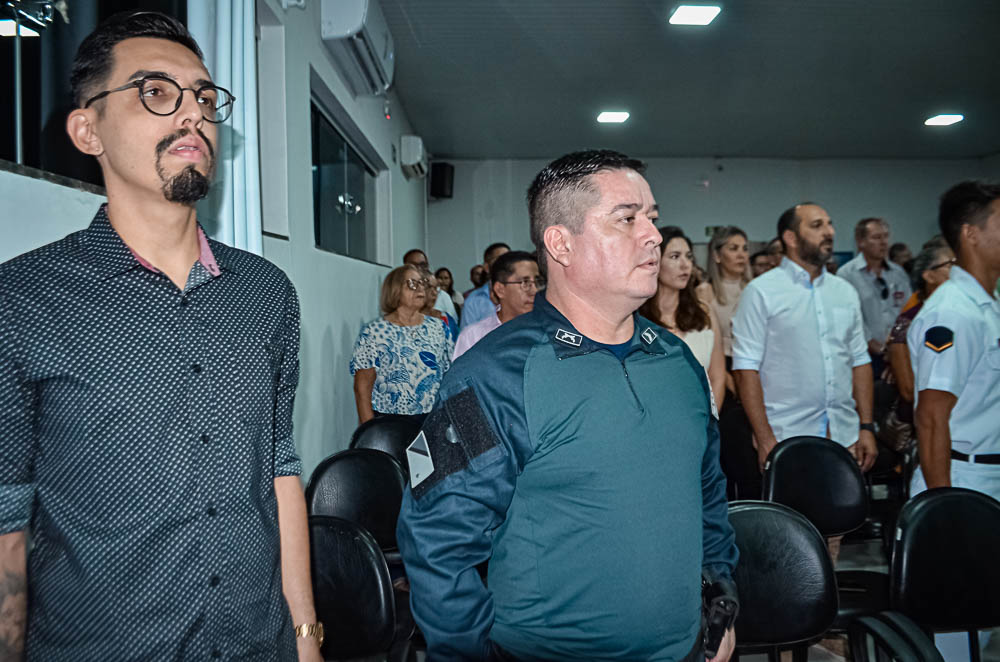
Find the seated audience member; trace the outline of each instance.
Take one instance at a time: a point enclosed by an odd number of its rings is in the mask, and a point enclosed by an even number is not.
[[[450,270],[446,267],[441,267],[434,272],[434,275],[437,280],[439,289],[451,297],[453,303],[460,318],[461,312],[461,308],[464,302],[463,294],[454,290],[454,280]]]
[[[487,317],[495,311],[496,302],[492,300],[490,279],[489,278],[490,268],[493,262],[502,255],[510,250],[507,244],[501,242],[490,245],[484,252],[484,261],[482,265],[485,276],[485,282],[466,297],[463,313],[462,325],[463,329],[467,326]]]
[[[421,311],[425,315],[441,320],[445,328],[448,339],[454,342],[458,335],[458,324],[456,319],[447,313],[435,307],[434,303],[438,298],[439,290],[436,279],[427,269],[420,269],[421,281],[424,285],[426,291],[425,304]]]
[[[383,281],[380,299],[382,316],[363,326],[355,345],[350,370],[354,378],[354,391],[360,424],[380,415],[402,415],[421,418],[431,410],[441,379],[450,366],[453,347],[440,320],[425,316],[421,311],[426,297],[426,284],[417,267],[405,265],[392,270]]]
[[[429,262],[425,253],[419,249],[410,249],[403,257],[403,264],[414,266],[421,270],[429,272]],[[441,290],[430,303],[436,308],[450,315],[457,320],[459,316],[451,297]]]
[[[890,261],[902,267],[909,273],[913,266],[912,262],[914,258],[909,248],[905,243],[898,242],[891,245],[888,251],[888,257]],[[909,263],[910,268],[906,268]]]
[[[722,407],[725,394],[725,361],[722,349],[721,334],[714,332],[719,327],[713,311],[697,297],[692,277],[694,260],[691,242],[677,226],[667,226],[659,230],[662,239],[657,291],[640,309],[640,313],[682,339],[688,346],[700,364],[706,369],[717,407]]]
[[[917,304],[899,315],[887,339],[886,360],[887,366],[883,374],[884,381],[895,384],[899,396],[880,428],[880,435],[890,447],[900,451],[902,443],[912,439],[913,424],[914,379],[906,336],[911,323],[921,309],[924,303],[937,287],[947,280],[955,260],[954,254],[943,238],[938,237],[936,242],[928,242],[913,261],[912,285],[918,300]]]
[[[522,251],[513,251],[504,254],[494,262],[491,268],[491,280],[494,297],[500,302],[495,311],[489,316],[469,326],[463,328],[456,343],[453,361],[470,348],[482,338],[502,324],[533,309],[535,294],[544,288],[544,279],[540,277],[537,260],[533,254]]]
[[[770,241],[765,249],[767,253],[771,258],[773,267],[776,267],[780,265],[784,252],[784,248],[779,237],[776,237]]]
[[[885,349],[885,341],[895,321],[911,293],[909,278],[902,267],[886,259],[888,254],[889,227],[887,222],[880,218],[865,218],[857,223],[855,229],[855,240],[859,252],[857,256],[843,265],[837,274],[855,288],[860,298],[864,327],[864,332],[876,379],[881,377],[883,365],[882,355]]]
[[[470,280],[474,286],[468,290],[467,290],[462,293],[463,297],[467,298],[471,292],[480,287],[488,280],[488,278],[482,264],[477,264],[470,269]]]
[[[750,262],[752,277],[755,278],[768,271],[775,266],[770,255],[768,254],[766,250],[755,252],[750,258]]]

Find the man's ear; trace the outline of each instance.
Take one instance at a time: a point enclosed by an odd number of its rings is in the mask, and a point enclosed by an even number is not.
[[[66,128],[71,141],[78,150],[86,154],[97,157],[104,153],[103,144],[98,134],[96,126],[97,113],[93,108],[83,109],[77,108],[68,114]]]
[[[572,234],[566,226],[562,225],[554,225],[546,228],[543,234],[543,242],[548,256],[554,261],[564,267],[570,266],[572,253]]]
[[[784,246],[786,247],[785,252],[787,254],[790,248],[797,248],[797,237],[794,231],[790,229],[785,229],[782,234],[782,238],[784,242]]]

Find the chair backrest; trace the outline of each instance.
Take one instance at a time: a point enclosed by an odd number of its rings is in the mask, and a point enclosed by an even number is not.
[[[805,515],[824,536],[842,535],[861,526],[867,517],[869,504],[865,482],[856,461],[847,449],[832,440],[811,436],[796,436],[780,442],[771,452],[765,464],[763,480],[763,500],[784,504]]]
[[[315,469],[306,488],[305,495],[309,514],[334,516],[359,524],[372,534],[382,550],[396,549],[395,530],[403,495],[406,479],[400,464],[391,456],[379,451],[368,449],[349,449],[335,454],[323,460]]]
[[[421,424],[415,421],[396,417],[377,417],[362,424],[353,432],[349,448],[367,448],[381,451],[387,453],[397,459],[404,468],[404,472],[408,474],[408,462],[406,454],[406,448],[415,438],[421,429]]]
[[[906,502],[898,516],[890,566],[890,604],[894,610],[902,612],[923,627],[935,630],[977,630],[1000,626],[1000,600],[995,592],[1000,586],[1000,502],[983,493],[961,488],[937,488],[919,494]]]
[[[393,641],[396,614],[391,579],[386,562],[375,540],[366,530],[354,523],[337,517],[311,516],[309,520],[312,578],[315,608],[318,620],[324,624],[325,640],[323,651],[324,659],[345,659],[377,655],[388,651]]]
[[[735,625],[736,639],[741,648],[782,645],[805,641],[820,635],[832,625],[837,615],[838,597],[833,567],[824,538],[803,515],[781,504],[758,501],[735,501],[729,507],[729,518],[740,554],[734,577],[739,592],[740,608]]]

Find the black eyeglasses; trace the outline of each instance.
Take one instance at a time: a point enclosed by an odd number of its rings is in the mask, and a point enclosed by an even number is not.
[[[519,280],[507,281],[500,281],[504,284],[512,285],[515,284],[519,285],[523,291],[529,291],[533,288],[537,290],[543,290],[546,285],[546,279],[542,277],[537,277],[535,278],[527,278]]]
[[[957,261],[955,257],[932,266],[928,267],[928,270],[935,270],[944,267],[948,267],[953,266]]]
[[[134,88],[139,89],[139,98],[146,110],[155,115],[168,116],[176,112],[181,106],[183,99],[183,91],[188,90],[192,91],[201,110],[204,119],[212,123],[220,123],[229,119],[236,98],[226,89],[212,85],[205,85],[198,88],[183,88],[175,81],[162,76],[147,76],[117,88],[104,91],[92,97],[84,105],[85,109],[93,103],[113,93]]]
[[[875,284],[881,288],[881,298],[884,300],[888,298],[889,294],[889,289],[887,284],[885,280],[880,276],[875,278]]]

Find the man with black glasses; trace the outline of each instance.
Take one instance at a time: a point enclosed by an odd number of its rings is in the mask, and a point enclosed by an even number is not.
[[[544,288],[545,280],[540,275],[536,255],[523,251],[512,251],[504,254],[495,261],[491,269],[491,280],[493,296],[499,301],[495,313],[463,329],[459,335],[454,351],[453,360],[459,357],[489,333],[504,323],[532,310],[536,293]]]
[[[89,227],[0,266],[0,573],[0,659],[61,660],[188,659],[320,660],[321,629],[312,606],[306,514],[292,432],[292,408],[298,377],[299,310],[294,288],[282,272],[263,259],[208,239],[196,220],[195,202],[207,195],[216,165],[217,124],[228,119],[235,99],[211,80],[197,45],[182,24],[166,16],[147,12],[113,17],[84,40],[76,56],[71,81],[76,109],[69,114],[66,129],[77,148],[99,160],[108,196]]]
[[[901,266],[887,259],[888,254],[890,230],[887,222],[880,218],[864,218],[855,225],[855,239],[859,254],[840,268],[836,274],[848,281],[857,290],[861,303],[865,337],[872,362],[875,379],[879,379],[884,365],[882,358],[889,332],[911,293],[909,277]]]

